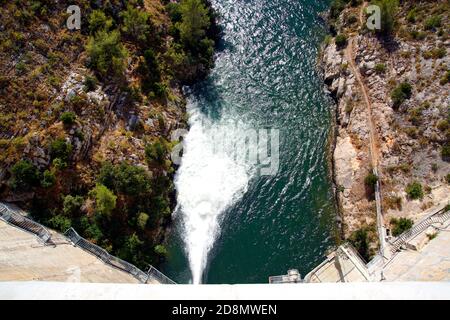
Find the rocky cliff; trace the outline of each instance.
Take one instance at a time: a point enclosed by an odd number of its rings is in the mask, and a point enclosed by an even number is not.
[[[447,1],[415,1],[401,2],[392,12],[394,26],[388,34],[367,29],[365,8],[369,4],[353,1],[343,6],[332,22],[334,37],[328,38],[322,51],[322,61],[324,80],[336,103],[336,145],[334,151],[335,179],[346,238],[358,230],[365,229],[373,233],[376,219],[375,203],[369,175],[374,166],[378,166],[378,179],[381,183],[382,209],[386,225],[389,230],[391,218],[405,217],[416,220],[434,207],[450,202],[450,166],[448,159],[450,133],[449,119],[450,97],[449,93],[450,45],[448,23],[450,9]],[[382,10],[382,19],[387,17]]]

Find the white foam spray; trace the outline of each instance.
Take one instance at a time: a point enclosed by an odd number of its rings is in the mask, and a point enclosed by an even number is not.
[[[223,214],[229,206],[242,197],[246,190],[253,170],[244,160],[234,156],[234,147],[232,141],[242,136],[245,129],[234,121],[224,118],[215,122],[209,119],[199,111],[195,104],[190,103],[188,107],[190,127],[188,134],[184,138],[184,143],[182,160],[175,179],[178,206],[175,213],[180,215],[183,222],[183,237],[192,275],[192,283],[197,284],[201,283],[203,272],[207,263],[208,254],[220,232],[220,225]]]

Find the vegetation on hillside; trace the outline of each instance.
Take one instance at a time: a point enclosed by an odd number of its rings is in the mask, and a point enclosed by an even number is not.
[[[66,3],[56,3],[46,0],[2,1],[0,12],[3,28],[0,38],[0,199],[12,199],[25,208],[29,208],[34,218],[51,227],[61,231],[73,227],[83,236],[114,254],[146,270],[148,263],[157,263],[167,254],[163,244],[165,229],[170,222],[174,201],[173,179],[174,167],[169,158],[172,144],[168,142],[171,130],[184,125],[185,118],[180,86],[194,82],[205,76],[213,64],[213,54],[219,31],[215,22],[216,17],[207,0],[182,0],[176,3],[163,0],[141,1],[78,1],[82,14],[81,30],[67,30],[66,25]]]

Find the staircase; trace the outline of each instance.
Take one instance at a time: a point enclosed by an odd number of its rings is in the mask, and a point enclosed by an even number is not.
[[[409,240],[425,230],[430,226],[436,223],[443,223],[450,219],[450,211],[446,211],[444,209],[436,213],[416,224],[409,230],[403,233],[398,237],[391,241],[391,253],[393,254],[398,251],[401,247],[403,245]]]

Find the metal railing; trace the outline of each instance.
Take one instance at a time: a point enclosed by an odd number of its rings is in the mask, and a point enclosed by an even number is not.
[[[162,284],[176,284],[176,283],[158,270],[152,266],[150,266],[149,271],[148,269],[147,273],[149,276],[149,278],[152,277]]]
[[[105,250],[81,237],[72,227],[65,232],[65,236],[71,240],[73,244],[94,255],[107,264],[122,271],[126,272],[130,274],[136,278],[139,282],[144,283],[148,283],[149,279],[152,278],[162,284],[175,284],[175,282],[170,279],[155,268],[151,266],[147,273],[146,273],[132,264],[125,261],[110,254]]]
[[[146,273],[135,266],[125,261],[110,254],[105,250],[96,245],[91,243],[82,237],[81,237],[72,227],[65,232],[65,236],[76,246],[94,255],[107,264],[130,274],[142,283],[148,283],[149,279],[151,278],[162,284],[177,284],[151,265],[147,273]],[[42,225],[14,211],[7,205],[0,202],[0,218],[6,222],[19,228],[34,234],[46,244],[50,243],[50,244],[55,245],[51,240],[51,233]]]
[[[51,239],[51,234],[45,227],[38,223],[10,209],[10,207],[0,202],[0,218],[10,224],[20,228],[36,235],[45,243],[49,243]]]
[[[438,223],[443,223],[449,219],[450,219],[450,211],[443,209],[435,213],[416,224],[410,229],[404,232],[399,236],[389,243],[391,243],[391,252],[394,253],[399,250],[401,246],[417,235],[422,232],[426,229],[433,224]]]

